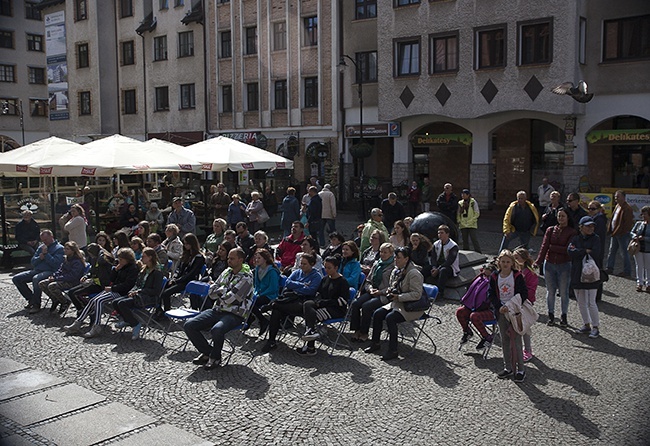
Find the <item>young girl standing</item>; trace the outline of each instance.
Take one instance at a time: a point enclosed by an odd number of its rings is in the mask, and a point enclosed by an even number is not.
[[[510,377],[516,371],[514,381],[519,383],[524,381],[525,375],[522,347],[522,339],[515,331],[506,315],[509,310],[505,304],[517,294],[521,296],[522,303],[527,299],[528,293],[524,276],[515,269],[516,262],[511,251],[503,249],[497,259],[498,271],[492,274],[488,290],[488,295],[493,305],[502,339],[504,363],[504,370],[497,375],[501,380]],[[516,364],[512,361],[516,358]]]
[[[519,247],[514,252],[514,257],[517,264],[517,267],[524,277],[528,293],[528,298],[529,302],[534,303],[536,298],[536,291],[538,284],[538,277],[533,268],[533,261],[527,249]],[[523,351],[523,361],[527,362],[531,360],[533,356],[531,342],[531,334],[530,330],[523,335],[524,350]]]

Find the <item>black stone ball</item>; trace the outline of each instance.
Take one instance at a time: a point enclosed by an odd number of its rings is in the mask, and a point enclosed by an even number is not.
[[[458,240],[457,236],[458,232],[457,228],[453,221],[443,214],[439,212],[427,212],[419,214],[414,220],[410,227],[410,232],[412,233],[416,232],[424,235],[433,242],[438,239],[437,232],[439,225],[447,225],[450,229],[450,237],[455,240]]]

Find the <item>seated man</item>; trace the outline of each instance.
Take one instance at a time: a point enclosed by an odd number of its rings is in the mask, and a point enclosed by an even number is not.
[[[184,330],[188,338],[201,354],[193,360],[193,363],[199,365],[203,364],[204,370],[211,370],[219,366],[221,361],[221,354],[225,335],[244,321],[250,314],[253,304],[253,277],[249,265],[245,263],[246,254],[242,248],[233,248],[228,254],[228,267],[210,287],[209,297],[215,301],[213,308],[205,310],[185,323]],[[210,329],[213,344],[211,348],[202,332]]]
[[[301,251],[301,246],[305,237],[304,232],[304,224],[299,221],[294,221],[291,226],[291,234],[288,236],[283,238],[276,250],[276,260],[280,261],[281,265],[280,269],[293,266],[296,258],[296,254]]]
[[[16,275],[11,279],[21,294],[28,302],[26,307],[31,315],[40,311],[41,303],[41,296],[42,292],[39,286],[39,282],[53,275],[57,271],[64,261],[64,251],[63,246],[54,239],[53,233],[49,230],[43,230],[40,234],[40,239],[42,243],[37,249],[31,260],[32,270],[26,271]],[[28,282],[32,282],[33,291],[28,287]]]
[[[245,253],[246,257],[246,262],[249,263],[255,250],[254,248],[255,242],[254,236],[249,233],[248,226],[245,222],[238,222],[235,229],[237,234],[236,241],[237,246],[242,248]]]
[[[16,224],[15,231],[15,235],[17,243],[20,249],[25,251],[32,255],[33,255],[39,243],[40,233],[40,228],[37,222],[33,218],[33,213],[29,210],[22,211],[22,220]]]
[[[434,243],[431,258],[431,276],[433,280],[433,284],[437,285],[439,289],[439,297],[443,297],[446,283],[449,279],[456,276],[460,271],[458,254],[459,250],[458,246],[450,237],[450,228],[446,225],[440,225],[437,232],[438,236],[438,240]]]

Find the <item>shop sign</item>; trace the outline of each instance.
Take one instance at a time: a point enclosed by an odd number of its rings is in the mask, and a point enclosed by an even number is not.
[[[472,135],[469,133],[463,133],[461,134],[433,134],[415,135],[411,141],[414,146],[471,146],[472,142]]]
[[[222,133],[221,136],[236,140],[247,144],[257,146],[258,140],[258,132],[236,132],[232,133]]]
[[[580,205],[586,209],[588,208],[588,203],[591,201],[598,201],[601,205],[604,210],[607,217],[611,220],[614,204],[613,199],[613,195],[606,193],[584,193],[580,192]]]
[[[589,132],[587,135],[587,142],[591,144],[602,145],[613,145],[650,144],[650,129],[628,129],[624,130],[600,130]]]
[[[401,127],[399,122],[392,122],[384,124],[363,124],[363,136],[368,138],[385,137],[399,137],[401,134]],[[350,125],[345,127],[345,132],[346,138],[355,138],[361,136],[361,129],[359,125]]]
[[[643,220],[641,213],[641,209],[645,206],[650,206],[650,195],[644,194],[645,195],[630,194],[626,194],[626,201],[631,207],[633,211],[635,220]]]

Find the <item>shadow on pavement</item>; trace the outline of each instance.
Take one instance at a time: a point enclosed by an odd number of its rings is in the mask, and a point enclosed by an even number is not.
[[[591,339],[585,336],[585,335],[573,334],[574,338],[584,343],[584,346],[579,346],[576,348],[588,349],[602,353],[620,357],[632,363],[638,364],[646,367],[650,367],[650,352],[646,351],[627,348],[619,345],[609,340],[601,335],[598,339]]]
[[[633,321],[645,326],[650,326],[650,316],[641,313],[622,306],[617,305],[611,302],[606,301],[602,301],[598,303],[599,310],[612,316],[618,317],[625,320]]]
[[[561,383],[571,387],[578,392],[591,396],[599,396],[600,392],[591,385],[590,383],[574,374],[558,369],[553,369],[549,367],[542,361],[538,358],[534,357],[529,364],[534,365],[541,373],[534,373],[527,377],[529,382],[532,382],[533,384],[546,385],[549,380]],[[530,366],[526,368],[530,371]]]
[[[446,388],[455,388],[459,385],[460,376],[454,372],[454,369],[461,366],[445,359],[441,357],[422,350],[416,350],[413,354],[405,357],[396,364],[403,370],[415,375],[431,378],[438,386]]]
[[[213,370],[207,371],[199,367],[190,374],[187,378],[188,382],[198,383],[206,381],[215,381],[216,389],[225,389],[238,388],[244,390],[246,398],[253,400],[259,400],[264,398],[270,389],[270,385],[266,377],[257,373],[247,366],[236,364],[230,364]]]

